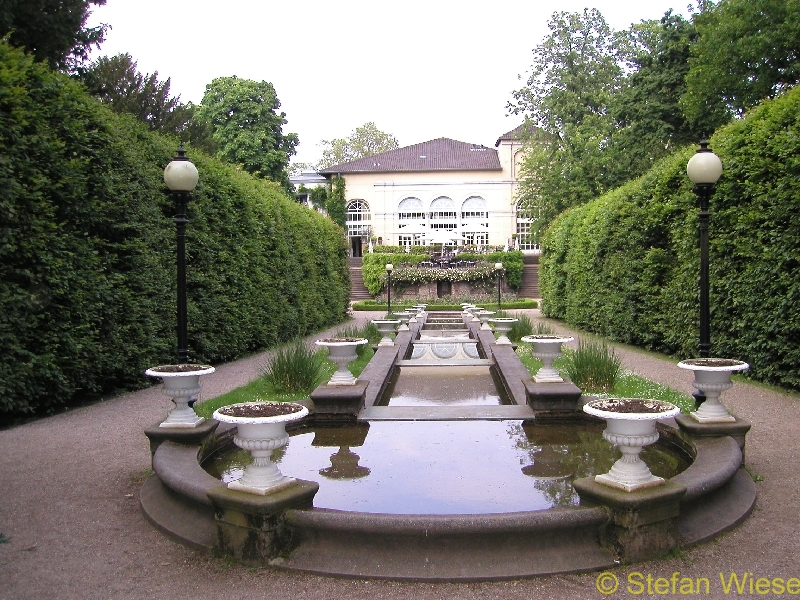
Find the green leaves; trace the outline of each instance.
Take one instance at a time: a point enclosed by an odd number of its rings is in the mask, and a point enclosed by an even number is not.
[[[697,354],[699,311],[699,262],[697,210],[685,166],[695,149],[692,145],[663,160],[641,178],[594,201],[561,214],[544,235],[540,271],[540,286],[546,315],[563,319],[572,325],[625,342],[686,358]],[[793,389],[800,389],[796,365],[800,359],[800,251],[800,182],[796,176],[800,160],[800,87],[764,103],[741,120],[722,128],[711,140],[711,146],[722,159],[725,171],[711,200],[710,243],[711,342],[713,354],[747,361],[751,366],[749,377]]]
[[[32,413],[41,414],[103,394],[150,384],[141,373],[148,367],[174,359],[176,272],[174,211],[163,183],[163,169],[174,154],[177,141],[156,135],[131,115],[116,115],[86,94],[78,83],[52,72],[23,53],[0,43],[0,348],[0,418]],[[190,356],[195,360],[212,363],[232,359],[341,321],[347,314],[349,283],[342,229],[322,216],[295,203],[272,182],[258,180],[189,147],[189,155],[200,171],[200,181],[190,201],[187,234],[187,264]]]
[[[217,78],[208,84],[198,112],[199,118],[210,123],[213,130],[213,139],[219,146],[218,156],[231,163],[241,165],[245,171],[258,177],[271,179],[289,190],[290,186],[286,169],[298,143],[297,134],[283,134],[282,127],[287,124],[284,112],[277,112],[281,106],[272,83],[264,81],[258,82],[233,76]]]
[[[397,139],[392,135],[379,130],[374,122],[368,122],[358,128],[347,138],[340,138],[332,140],[324,140],[320,143],[323,147],[321,159],[316,166],[316,170],[322,170],[332,166],[341,164],[365,157],[396,149],[399,147]]]
[[[726,0],[699,14],[695,19],[698,35],[697,42],[692,46],[686,83],[687,91],[680,103],[688,119],[711,130],[735,117],[739,117],[763,99],[773,97],[800,81],[800,0]]]

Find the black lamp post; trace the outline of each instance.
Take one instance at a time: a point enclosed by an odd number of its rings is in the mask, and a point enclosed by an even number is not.
[[[198,181],[198,172],[195,166],[185,155],[185,151],[182,145],[177,149],[177,154],[166,167],[164,171],[164,181],[170,190],[170,194],[175,206],[175,219],[177,238],[177,312],[178,364],[188,364],[188,340],[186,274],[185,235],[187,221],[187,206],[191,196],[191,192],[195,187]]]
[[[722,173],[722,164],[718,156],[708,148],[708,142],[704,137],[700,143],[700,147],[687,164],[687,173],[694,185],[693,190],[697,197],[699,212],[700,273],[699,277],[700,299],[700,321],[699,354],[702,359],[710,356],[710,329],[708,231],[709,217],[709,201],[715,190],[715,185]]]
[[[497,262],[494,267],[497,277],[497,296],[498,310],[501,310],[501,279],[503,268],[503,263]]]
[[[391,277],[393,269],[392,263],[386,263],[385,267],[387,274],[388,281],[387,282],[387,318],[391,318]]]

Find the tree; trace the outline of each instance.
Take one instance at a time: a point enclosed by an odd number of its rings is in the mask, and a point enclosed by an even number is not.
[[[23,48],[35,56],[37,61],[45,61],[51,68],[73,72],[81,62],[87,60],[91,48],[100,46],[104,39],[108,25],[103,24],[93,28],[86,27],[91,5],[104,6],[107,0],[4,0],[0,5],[0,37],[8,35],[8,41],[11,45]]]
[[[138,65],[129,54],[119,54],[113,57],[101,57],[82,70],[80,77],[90,93],[109,106],[116,112],[126,112],[134,115],[149,126],[151,130],[175,134],[184,130],[194,111],[189,107],[180,103],[180,97],[170,97],[170,78],[163,82],[158,82],[158,71],[143,76],[138,70]]]
[[[762,99],[771,98],[800,81],[800,0],[723,0],[694,17],[699,40],[692,46],[686,83],[686,92],[681,100],[681,105],[688,119],[699,127],[707,128],[709,133],[732,118],[742,116],[745,110],[754,106]]]
[[[352,133],[349,137],[331,140],[323,140],[320,144],[324,146],[322,157],[317,165],[317,171],[328,167],[341,164],[365,157],[396,149],[400,146],[397,139],[392,135],[379,130],[374,122],[367,122]]]
[[[684,92],[690,48],[696,37],[694,24],[669,10],[660,21],[646,21],[634,26],[627,32],[630,37],[628,63],[633,70],[624,80],[619,92],[611,98],[610,113],[616,121],[616,129],[612,137],[612,144],[620,150],[615,154],[624,161],[622,167],[633,179],[649,169],[655,161],[687,143],[698,140],[701,133],[694,130],[681,112],[679,101]]]
[[[281,105],[272,84],[265,81],[258,82],[233,76],[214,79],[207,87],[197,115],[211,125],[214,141],[220,146],[216,155],[227,161],[241,165],[244,170],[259,177],[271,179],[282,184],[285,189],[291,189],[286,170],[291,156],[295,154],[298,138],[295,133],[284,134],[282,128],[286,124],[285,113],[277,112]]]
[[[524,114],[537,133],[537,139],[530,141],[523,166],[520,196],[522,204],[539,217],[533,226],[534,233],[541,230],[564,208],[584,202],[623,182],[626,175],[612,167],[619,163],[611,154],[610,140],[615,128],[615,123],[608,110],[612,97],[619,90],[622,74],[620,61],[621,47],[627,40],[614,33],[596,9],[586,9],[581,13],[555,13],[549,23],[551,34],[533,50],[534,59],[527,85],[513,93],[514,102],[508,104],[514,114]]]

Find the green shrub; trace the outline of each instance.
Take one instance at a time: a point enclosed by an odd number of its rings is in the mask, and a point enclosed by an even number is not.
[[[325,375],[324,366],[324,352],[312,350],[306,345],[302,339],[298,339],[277,349],[268,361],[264,369],[264,377],[276,393],[285,393],[300,392],[309,394],[319,385]]]
[[[696,199],[686,173],[686,164],[697,147],[685,147],[658,163],[646,175],[586,205],[569,210],[558,217],[543,235],[539,274],[544,314],[564,320],[574,327],[681,358],[696,356],[699,333],[699,255]],[[709,234],[711,336],[713,355],[744,360],[751,365],[747,377],[793,389],[800,389],[800,313],[794,308],[800,304],[800,229],[797,214],[800,207],[800,118],[800,86],[764,103],[739,120],[717,131],[709,144],[723,161],[724,171],[711,200]]]
[[[0,313],[0,419],[50,411],[94,397],[152,384],[142,373],[147,367],[174,361],[176,345],[175,296],[176,285],[174,211],[163,182],[163,172],[179,142],[153,133],[132,117],[114,114],[86,93],[79,84],[0,42]],[[343,230],[320,215],[293,202],[275,183],[256,179],[190,148],[188,154],[199,169],[200,181],[190,201],[187,243],[189,354],[193,361],[217,364],[341,322],[346,316],[350,286]]]
[[[580,340],[578,350],[565,350],[564,369],[570,379],[584,392],[597,393],[606,393],[614,388],[621,373],[621,360],[613,348],[608,346],[605,341],[586,341]]]

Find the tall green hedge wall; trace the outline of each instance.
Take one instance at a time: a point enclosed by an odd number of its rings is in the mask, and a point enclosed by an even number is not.
[[[147,367],[175,361],[176,283],[174,210],[162,180],[163,169],[175,152],[177,142],[148,132],[139,122],[112,114],[87,95],[79,84],[36,63],[18,51],[0,43],[0,349],[0,420],[24,414],[47,412],[90,396],[150,384],[143,372]],[[344,236],[341,227],[290,200],[276,186],[189,149],[201,176],[188,210],[187,251],[189,348],[191,360],[216,364],[340,321],[346,316],[349,288]]]
[[[586,205],[563,213],[544,234],[540,271],[540,282],[544,314],[611,338],[684,358],[697,356],[699,329],[699,241],[696,201],[685,167],[695,148],[686,148],[656,165],[647,175]],[[752,378],[792,389],[800,389],[800,129],[800,87],[758,107],[745,118],[718,131],[711,140],[711,147],[720,157],[725,168],[712,200],[709,232],[711,332],[712,355],[748,361]]]

